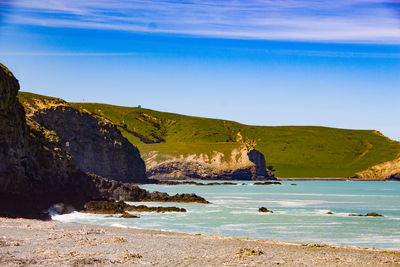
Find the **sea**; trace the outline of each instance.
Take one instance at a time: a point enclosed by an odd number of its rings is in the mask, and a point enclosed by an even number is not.
[[[236,185],[197,186],[193,185],[140,185],[145,190],[166,192],[170,194],[183,193],[195,193],[207,199],[212,204],[183,203],[128,202],[128,204],[154,206],[175,206],[185,208],[187,213],[164,213],[134,212],[131,214],[140,215],[139,219],[128,219],[75,212],[63,215],[53,215],[53,219],[58,221],[67,222],[171,231],[207,235],[219,235],[233,237],[282,241],[339,245],[396,250],[400,250],[400,182],[352,181],[282,181],[280,185],[256,185],[251,181],[235,181]],[[369,212],[374,212],[384,215],[381,217],[348,216],[350,214],[365,214]],[[261,206],[273,211],[273,213],[261,213],[257,211]],[[197,181],[204,183],[217,181]]]

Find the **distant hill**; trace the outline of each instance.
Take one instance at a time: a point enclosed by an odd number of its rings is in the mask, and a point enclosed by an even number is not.
[[[150,109],[126,107],[93,103],[69,103],[70,107],[104,117],[113,122],[127,139],[138,147],[148,168],[152,168],[166,162],[183,161],[189,161],[210,166],[230,166],[242,162],[240,149],[249,144],[264,155],[267,166],[275,170],[276,177],[296,177],[303,178],[352,177],[357,173],[370,167],[400,157],[400,143],[383,136],[380,132],[373,130],[352,130],[311,126],[250,126],[231,121],[203,118],[156,111]],[[45,97],[28,93],[20,92],[19,96],[22,103],[32,101],[33,97]]]

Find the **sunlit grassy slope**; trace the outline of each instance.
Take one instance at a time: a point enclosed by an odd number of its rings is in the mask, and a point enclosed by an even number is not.
[[[359,171],[379,163],[393,159],[399,156],[400,150],[400,144],[383,136],[379,132],[371,130],[353,130],[308,126],[249,126],[230,121],[203,118],[156,111],[147,109],[126,107],[92,103],[69,103],[72,107],[85,110],[107,118],[116,124],[127,139],[139,147],[140,151],[144,155],[151,151],[158,151],[159,155],[169,155],[176,156],[202,153],[211,155],[213,151],[219,151],[229,157],[231,150],[241,145],[237,142],[238,132],[243,137],[257,140],[256,148],[264,154],[268,165],[272,165],[276,170],[276,177],[350,177]],[[21,98],[33,97],[20,92]]]

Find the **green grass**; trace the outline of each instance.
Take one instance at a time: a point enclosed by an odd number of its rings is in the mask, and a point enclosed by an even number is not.
[[[268,165],[274,166],[277,177],[349,177],[362,170],[376,164],[395,159],[400,153],[400,143],[383,136],[379,132],[371,130],[350,130],[324,127],[304,126],[280,126],[276,127],[264,126],[249,126],[230,121],[196,117],[156,111],[147,109],[126,107],[92,103],[69,103],[70,106],[106,117],[118,126],[122,133],[129,141],[138,146],[143,155],[151,151],[158,151],[159,156],[166,155],[176,156],[202,153],[211,155],[213,151],[219,151],[229,157],[231,150],[240,146],[237,140],[239,133],[245,138],[258,140],[256,148],[264,154]],[[20,94],[28,97],[25,92]]]
[[[29,106],[34,109],[39,108],[38,103],[40,103],[44,105],[49,104],[64,105],[68,104],[65,101],[59,98],[54,97],[50,97],[32,93],[26,92],[21,92],[21,90],[18,94],[18,98],[21,103]]]

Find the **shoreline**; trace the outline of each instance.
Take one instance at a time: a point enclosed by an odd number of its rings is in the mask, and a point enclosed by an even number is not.
[[[372,179],[350,178],[281,178],[277,177],[276,180],[246,180],[224,179],[191,179],[187,178],[177,179],[159,179],[159,181],[196,181],[215,182],[213,181],[220,182],[249,182],[249,181],[253,182],[274,181],[356,181],[365,182],[369,181],[378,182],[396,182],[400,181],[400,180],[392,179],[384,179],[386,178],[378,179]]]
[[[252,265],[272,265],[297,266],[302,264],[308,266],[351,266],[400,265],[400,251],[346,246],[337,246],[322,244],[308,244],[278,241],[228,237],[216,235],[199,235],[176,232],[109,226],[91,225],[53,221],[42,221],[23,219],[16,219],[0,218],[0,265],[57,265],[87,265],[92,264],[105,266],[137,264],[142,265],[173,266],[214,266],[227,265],[231,266]]]
[[[362,182],[367,181],[384,182],[391,181],[395,181],[397,180],[379,179],[367,179],[349,178],[277,178],[277,181],[358,181]]]
[[[221,239],[256,242],[277,244],[284,245],[298,246],[321,247],[340,248],[357,249],[355,250],[370,251],[382,252],[393,253],[400,253],[400,249],[388,249],[364,247],[359,246],[343,245],[334,245],[326,243],[312,243],[298,242],[284,241],[265,239],[261,239],[246,237],[239,237],[227,236],[216,234],[212,234],[192,233],[181,231],[175,231],[164,229],[151,229],[136,227],[120,225],[107,225],[91,224],[87,224],[75,222],[64,222],[56,220],[51,220],[47,222],[55,222],[63,224],[74,224],[88,227],[95,226],[110,228],[132,229],[140,231],[151,232],[163,233],[167,234],[188,235],[194,237],[199,237]],[[16,220],[22,219],[23,220],[29,220],[31,219],[17,218]],[[5,219],[0,216],[0,222],[1,224],[1,219]]]

